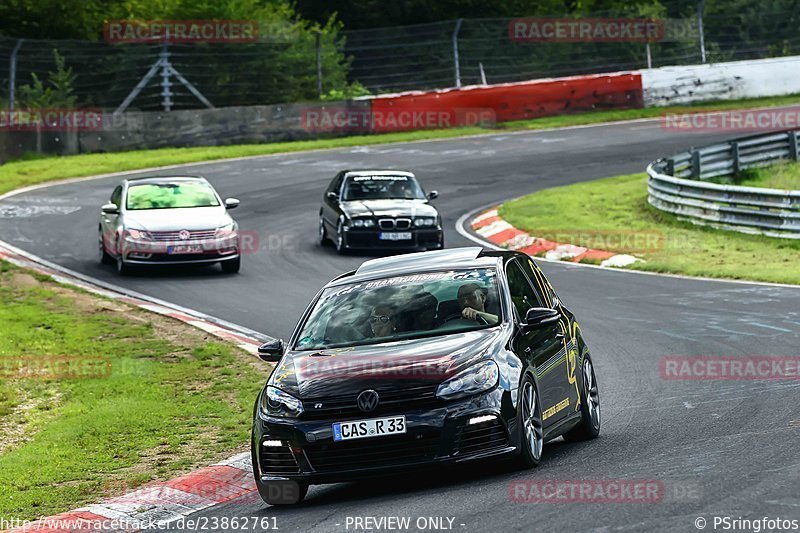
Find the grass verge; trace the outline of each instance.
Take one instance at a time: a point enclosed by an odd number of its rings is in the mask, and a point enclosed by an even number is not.
[[[122,494],[149,480],[170,478],[245,450],[248,446],[253,402],[269,369],[232,345],[211,340],[206,333],[179,322],[59,284],[5,262],[0,262],[0,388],[0,517],[26,519],[56,514],[105,497]],[[56,379],[53,373],[69,374]]]
[[[621,253],[632,253],[646,261],[629,267],[638,270],[709,277],[800,284],[800,270],[797,266],[800,241],[765,237],[703,227],[680,221],[675,216],[655,210],[647,202],[646,174],[632,174],[544,190],[504,204],[500,209],[500,215],[512,225],[533,235],[547,238],[573,236],[573,240],[561,241]]]
[[[346,137],[341,138],[259,144],[183,148],[170,148],[112,153],[101,153],[59,157],[49,157],[15,161],[0,166],[0,194],[25,186],[62,179],[162,166],[193,163],[220,159],[335,148],[448,138],[511,131],[545,129],[644,118],[655,118],[666,112],[677,113],[788,105],[800,103],[800,95],[738,100],[709,103],[698,103],[688,106],[623,110],[608,110],[579,113],[521,121],[508,122],[499,124],[493,129],[477,127],[419,131]]]
[[[731,184],[739,186],[757,187],[790,190],[800,190],[800,165],[791,161],[785,161],[765,167],[742,171],[739,175],[731,177],[722,177],[711,180],[723,184]]]

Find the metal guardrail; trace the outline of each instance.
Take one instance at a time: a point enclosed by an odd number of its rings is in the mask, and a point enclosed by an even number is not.
[[[648,202],[657,209],[674,214],[693,223],[742,232],[762,234],[774,237],[800,239],[800,191],[726,185],[704,181],[714,177],[734,175],[742,170],[767,166],[782,160],[800,161],[800,129],[748,137],[695,149],[655,161],[648,166]]]

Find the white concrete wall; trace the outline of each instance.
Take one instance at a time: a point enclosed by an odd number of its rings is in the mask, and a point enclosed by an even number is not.
[[[683,104],[700,101],[719,100],[786,95],[800,92],[800,56],[786,57],[712,64],[668,67],[641,70],[644,103],[646,107]]]

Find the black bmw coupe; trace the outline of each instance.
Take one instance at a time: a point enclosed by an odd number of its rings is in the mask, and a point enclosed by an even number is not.
[[[601,418],[597,383],[588,345],[572,313],[563,305],[538,266],[525,254],[508,251],[490,251],[475,247],[409,254],[371,260],[329,282],[311,302],[287,344],[276,340],[259,347],[260,358],[277,363],[254,406],[251,450],[254,476],[260,495],[268,504],[292,504],[304,499],[309,485],[344,481],[394,470],[507,456],[525,468],[538,465],[545,442],[562,435],[567,440],[591,439],[599,435]]]
[[[385,170],[348,170],[337,173],[324,193],[319,214],[319,240],[322,245],[332,242],[340,254],[352,249],[440,249],[444,246],[442,223],[438,211],[428,202],[438,197],[437,191],[424,192],[412,172]]]

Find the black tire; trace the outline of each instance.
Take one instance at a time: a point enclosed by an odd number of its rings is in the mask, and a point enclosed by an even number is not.
[[[579,424],[563,435],[564,439],[569,442],[575,442],[593,439],[600,434],[601,416],[599,393],[596,377],[590,357],[587,353],[584,357],[582,366],[580,394],[582,418]]]
[[[236,259],[223,261],[220,264],[222,271],[229,274],[238,273],[241,267],[241,256],[238,256]]]
[[[279,482],[282,483],[296,483],[298,491],[293,491],[296,497],[292,500],[288,500],[284,498],[277,500],[274,498],[274,494],[270,494],[269,485],[264,485],[259,478],[259,470],[257,464],[255,436],[251,431],[251,459],[253,474],[259,494],[262,500],[269,505],[295,505],[303,501],[308,492],[309,484],[294,481],[290,482]]]
[[[111,265],[115,263],[114,259],[107,251],[104,244],[103,235],[101,230],[99,233],[98,240],[99,256],[101,264],[106,265]]]
[[[326,246],[331,243],[331,241],[327,234],[327,231],[325,227],[322,215],[320,215],[318,231],[318,242],[320,246]]]
[[[347,245],[345,239],[343,228],[343,224],[341,220],[337,224],[337,228],[336,237],[334,243],[337,252],[341,255],[346,254],[347,250]]]
[[[518,426],[520,430],[520,453],[517,459],[518,467],[527,469],[538,466],[540,462],[544,445],[542,413],[537,384],[530,375],[526,375],[519,389],[518,415]]]

